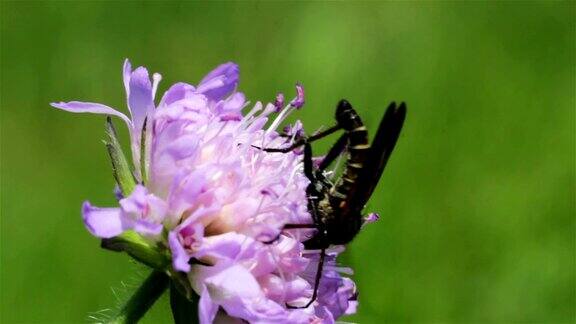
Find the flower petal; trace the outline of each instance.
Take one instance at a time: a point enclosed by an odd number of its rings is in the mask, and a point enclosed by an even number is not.
[[[73,101],[68,102],[50,103],[53,107],[67,111],[77,113],[92,113],[99,114],[112,115],[122,118],[129,126],[133,125],[127,116],[120,112],[110,107],[97,103],[85,102]]]
[[[215,304],[212,300],[205,285],[200,296],[199,305],[198,303],[199,311],[199,316],[200,324],[209,324],[213,323],[219,308],[219,305]]]
[[[222,99],[232,92],[237,86],[239,79],[239,69],[238,65],[232,62],[228,62],[221,65],[206,75],[200,82],[198,86],[197,91],[204,94],[211,99],[215,101],[218,101]]]
[[[119,203],[121,206],[123,211],[126,213],[142,214],[147,204],[147,196],[148,192],[146,188],[140,184],[137,184],[132,192],[129,196],[120,200]]]
[[[87,200],[83,205],[82,208],[83,219],[86,227],[93,235],[102,238],[110,238],[119,235],[126,230],[122,217],[121,210],[118,208],[100,208],[92,206]]]
[[[189,261],[191,257],[196,256],[191,254],[202,244],[204,233],[204,226],[194,214],[202,214],[207,209],[201,208],[191,215],[179,225],[170,232],[168,237],[170,249],[171,249],[173,257],[173,264],[174,268],[180,271],[189,272],[190,268]]]
[[[147,221],[141,220],[135,220],[134,223],[133,227],[135,231],[141,234],[146,235],[151,235],[153,236],[161,234],[163,228],[162,224],[155,224]]]
[[[237,92],[232,95],[226,100],[220,101],[215,107],[215,111],[220,117],[224,121],[228,121],[232,120],[239,121],[242,119],[241,111],[244,106],[246,102],[244,94],[240,92]]]
[[[130,74],[128,97],[128,104],[134,126],[136,132],[140,133],[145,119],[149,112],[154,109],[152,86],[147,69],[143,67],[139,67]]]
[[[161,233],[163,227],[162,222],[163,221],[167,211],[167,204],[161,199],[151,194],[149,194],[147,188],[139,184],[134,189],[128,197],[124,198],[119,201],[126,226],[129,226],[133,228],[138,232],[145,235],[157,235]]]
[[[168,198],[169,209],[173,215],[180,215],[187,209],[197,203],[197,198],[201,193],[206,183],[205,174],[200,171],[194,171],[190,173],[182,172],[175,177],[172,183]]]
[[[130,92],[130,78],[132,70],[130,61],[126,58],[124,62],[123,69],[123,81],[125,88],[126,92],[126,96],[128,99]]]
[[[249,271],[240,265],[234,265],[206,279],[206,286],[213,301],[222,306],[228,315],[245,319],[250,322],[266,319],[273,323],[275,318],[286,313],[284,309],[278,304],[266,298],[263,293],[259,284]]]
[[[161,100],[159,106],[160,107],[174,103],[176,101],[186,98],[188,94],[194,92],[195,90],[194,86],[184,83],[180,82],[173,85],[166,91]]]
[[[177,230],[169,232],[168,238],[170,249],[172,253],[172,263],[174,268],[178,271],[189,272],[191,268],[189,264],[190,255],[186,251],[178,239]]]

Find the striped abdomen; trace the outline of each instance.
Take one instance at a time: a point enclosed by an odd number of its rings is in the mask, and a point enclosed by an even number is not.
[[[339,201],[344,201],[352,188],[356,185],[355,183],[367,157],[370,146],[368,139],[368,134],[366,128],[355,110],[350,106],[348,102],[344,101],[339,104],[336,115],[337,120],[347,133],[348,137],[347,150],[347,160],[341,177],[331,189],[329,193],[332,204],[335,208],[339,206]]]

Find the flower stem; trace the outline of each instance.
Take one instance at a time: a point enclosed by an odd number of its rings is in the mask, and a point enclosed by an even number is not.
[[[167,288],[169,283],[169,278],[166,273],[154,270],[130,298],[122,307],[117,315],[108,322],[110,324],[126,324],[137,323],[144,315],[154,303],[164,292]]]
[[[198,311],[198,307],[199,297],[193,293],[190,300],[183,295],[174,282],[171,282],[170,287],[170,301],[173,318],[175,324],[194,324],[199,323]]]

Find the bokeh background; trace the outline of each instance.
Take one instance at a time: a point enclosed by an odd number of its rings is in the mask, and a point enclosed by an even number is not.
[[[558,323],[575,321],[575,99],[576,7],[574,2],[336,2],[332,3],[230,2],[209,3],[111,2],[1,2],[1,323],[47,323],[86,322],[90,313],[115,306],[115,292],[121,295],[147,273],[123,255],[99,249],[99,242],[85,231],[79,214],[81,201],[88,198],[98,205],[113,205],[113,180],[104,146],[104,117],[69,114],[50,108],[48,102],[77,99],[99,102],[126,109],[120,69],[125,58],[163,74],[160,92],[176,81],[195,83],[214,66],[231,59],[241,65],[241,89],[253,100],[272,100],[278,90],[291,95],[296,80],[305,84],[307,106],[297,114],[309,131],[332,123],[335,103],[344,96],[356,106],[372,133],[390,100],[407,101],[410,110],[404,131],[381,182],[366,210],[381,212],[381,221],[361,232],[341,261],[354,267],[361,302],[358,314],[345,320],[362,323],[401,322],[537,322]],[[169,305],[164,297],[143,320],[148,323],[169,321]],[[317,153],[327,149],[334,138],[315,145]]]

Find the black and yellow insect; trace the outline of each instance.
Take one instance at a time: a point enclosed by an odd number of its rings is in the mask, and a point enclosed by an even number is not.
[[[307,188],[308,208],[314,222],[313,224],[287,224],[284,229],[292,229],[313,228],[317,230],[315,235],[304,243],[306,249],[317,249],[321,251],[312,298],[305,306],[287,306],[293,308],[306,308],[316,299],[325,257],[325,250],[331,245],[347,244],[357,235],[363,223],[362,210],[375,189],[397,141],[406,116],[406,106],[404,102],[397,106],[393,101],[388,107],[381,121],[373,142],[369,143],[367,130],[359,116],[348,101],[341,99],[336,108],[336,125],[322,132],[309,137],[301,137],[287,148],[265,148],[264,151],[286,153],[304,145],[304,172],[310,183]],[[344,132],[330,150],[318,167],[313,165],[311,143],[339,130],[344,130]],[[346,162],[341,176],[333,184],[325,176],[326,168],[339,156],[346,153]]]

